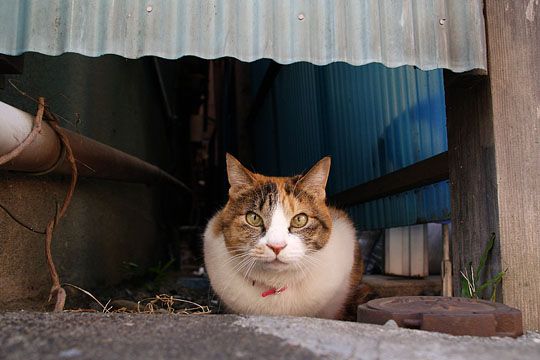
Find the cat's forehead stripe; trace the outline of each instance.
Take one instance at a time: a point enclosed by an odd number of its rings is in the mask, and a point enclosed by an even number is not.
[[[267,200],[268,201],[268,205],[270,209],[273,209],[276,203],[276,201],[275,201],[278,196],[278,188],[276,184],[272,182],[271,182],[264,184],[264,190],[262,194],[261,205],[260,204],[261,208]]]
[[[297,212],[299,204],[304,204],[313,209],[312,213],[315,217],[318,210],[313,208],[315,198],[309,193],[295,186],[299,177],[286,178],[272,177],[259,178],[253,187],[244,189],[238,196],[235,202],[235,208],[240,212],[252,210],[269,215],[274,211],[277,205],[282,205],[287,214],[293,215]]]

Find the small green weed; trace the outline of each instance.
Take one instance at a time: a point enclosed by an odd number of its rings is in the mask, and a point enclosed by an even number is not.
[[[507,269],[500,272],[490,279],[486,280],[484,283],[480,283],[480,277],[493,248],[495,240],[495,233],[492,233],[490,238],[483,252],[476,270],[473,268],[472,261],[468,264],[469,271],[465,268],[465,272],[461,271],[461,293],[463,297],[475,299],[481,299],[484,291],[489,288],[492,290],[490,298],[491,301],[496,301],[497,289],[498,284],[501,282],[507,271]]]
[[[135,263],[131,262],[123,262],[123,267],[128,277],[134,280],[138,279],[144,281],[146,281],[145,286],[147,290],[152,291],[159,289],[161,285],[172,265],[177,259],[172,258],[164,264],[160,261],[154,266],[144,268]]]
[[[171,258],[168,262],[163,265],[162,265],[161,261],[155,266],[148,268],[148,272],[154,275],[154,282],[158,283],[162,283],[161,282],[165,276],[167,271],[175,261],[175,259]]]

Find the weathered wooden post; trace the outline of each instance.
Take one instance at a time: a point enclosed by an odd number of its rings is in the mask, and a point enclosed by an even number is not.
[[[453,232],[452,230],[454,287],[458,291],[460,272],[470,260],[477,263],[492,231],[496,234],[496,242],[487,270],[486,279],[508,268],[502,284],[502,294],[497,295],[505,304],[522,309],[524,324],[527,329],[540,330],[540,217],[540,14],[538,2],[486,0],[485,5],[488,74],[484,76],[445,74]]]

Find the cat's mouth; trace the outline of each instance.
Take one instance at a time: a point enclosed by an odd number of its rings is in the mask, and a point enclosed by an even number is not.
[[[263,264],[264,267],[270,270],[283,270],[289,267],[291,265],[290,264],[275,258],[274,260],[265,262]]]

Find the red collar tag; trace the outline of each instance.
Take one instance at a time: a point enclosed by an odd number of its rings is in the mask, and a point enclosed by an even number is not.
[[[266,297],[270,295],[276,295],[281,293],[287,289],[287,287],[285,286],[283,287],[278,289],[274,288],[272,288],[262,293],[261,294],[262,297]]]

